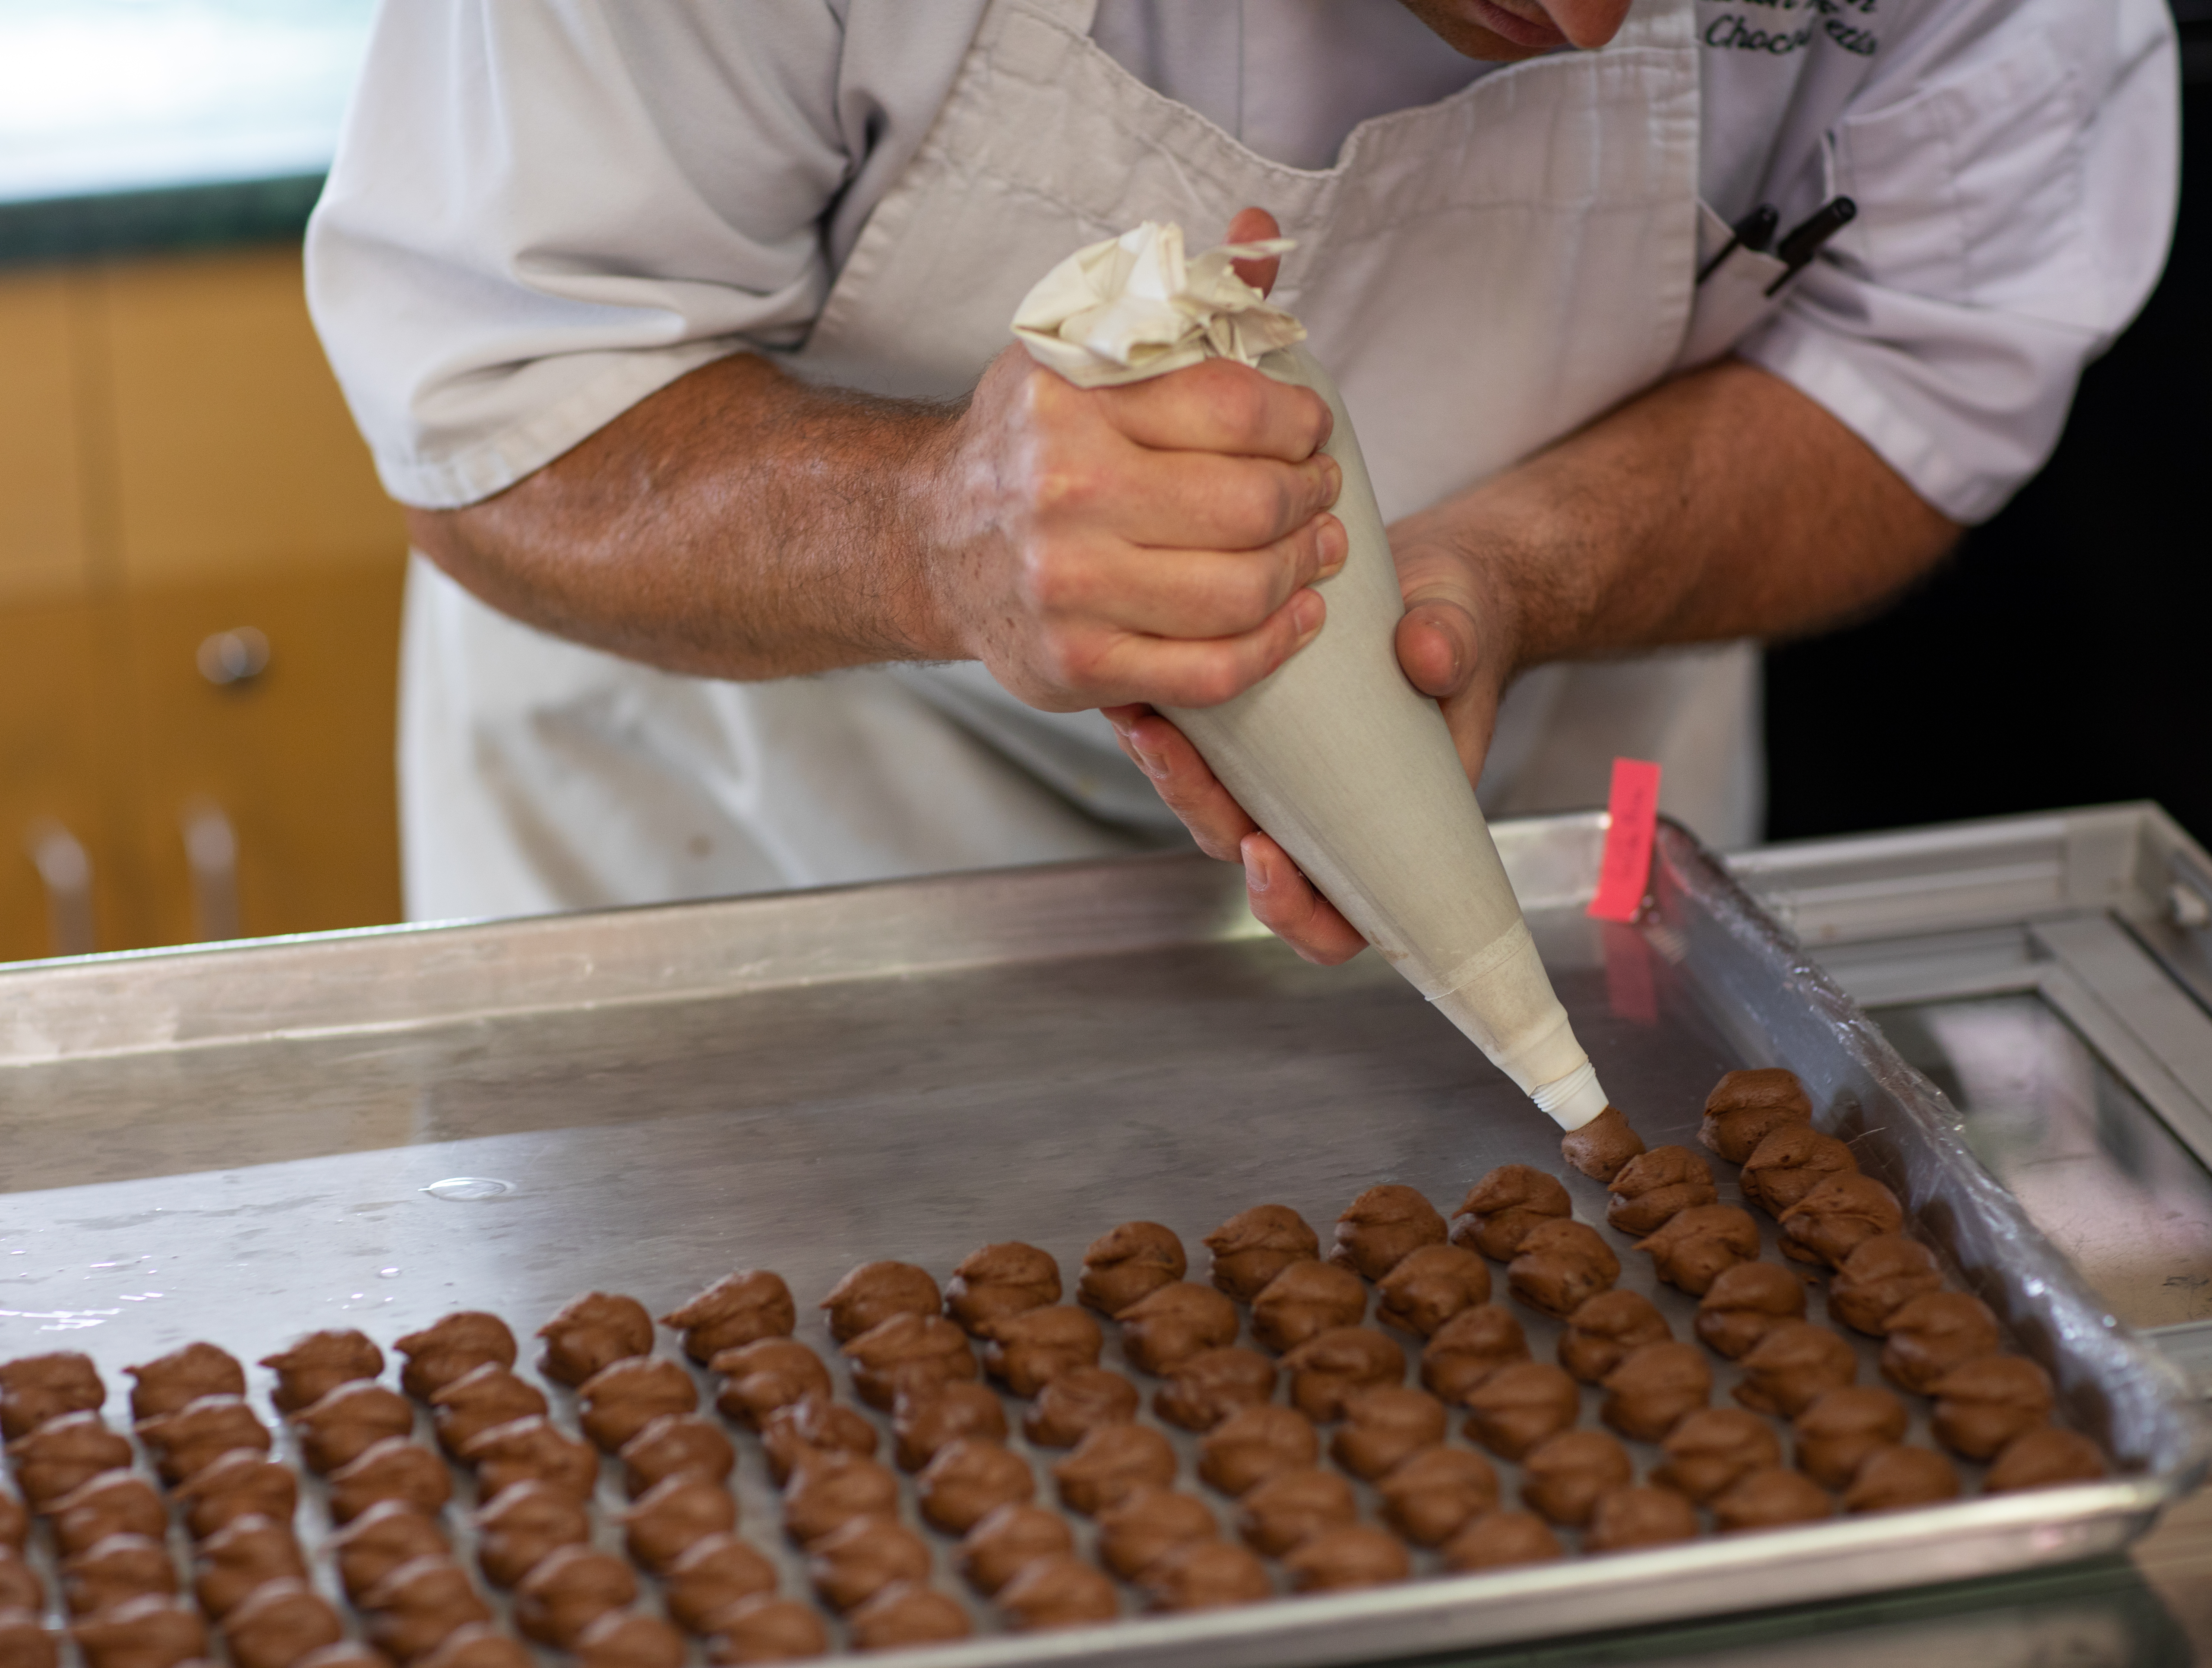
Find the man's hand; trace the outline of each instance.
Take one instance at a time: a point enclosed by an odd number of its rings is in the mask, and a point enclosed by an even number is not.
[[[1407,611],[1395,633],[1399,662],[1414,687],[1441,702],[1470,780],[1479,779],[1504,688],[1518,670],[1549,659],[1598,657],[1672,644],[1800,633],[1865,609],[1934,565],[1959,531],[1826,409],[1770,373],[1730,360],[1654,390],[1492,482],[1395,524],[1389,531]],[[1121,744],[1210,856],[1243,862],[1253,914],[1310,961],[1333,965],[1358,952],[1361,937],[1221,786],[1185,737],[1147,707],[1130,705],[1108,710]]]
[[[493,607],[557,634],[678,672],[747,681],[895,660],[980,658],[1005,687],[1036,707],[1062,711],[1129,701],[1217,705],[1267,675],[1319,630],[1326,606],[1310,585],[1346,559],[1344,528],[1328,511],[1341,479],[1334,460],[1318,453],[1332,420],[1321,397],[1231,362],[1212,361],[1123,388],[1079,390],[1014,346],[1002,352],[957,407],[878,399],[796,382],[761,356],[738,354],[681,377],[507,491],[459,510],[407,512],[412,539],[447,572]],[[1273,236],[1273,219],[1249,209],[1230,227],[1232,241]],[[1239,263],[1247,281],[1266,287],[1275,262]]]
[[[1347,549],[1342,525],[1328,512],[1341,482],[1334,460],[1317,452],[1332,423],[1323,400],[1230,361],[1214,361],[1123,387],[1080,390],[1012,346],[992,364],[949,439],[928,533],[939,654],[982,661],[1000,684],[1033,707],[1066,712],[1133,700],[1201,707],[1224,701],[1267,675],[1320,630],[1325,605],[1310,584],[1340,569]]]

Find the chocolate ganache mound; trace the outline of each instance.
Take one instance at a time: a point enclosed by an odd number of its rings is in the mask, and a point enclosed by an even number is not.
[[[659,1617],[633,1612],[609,1614],[587,1627],[574,1647],[580,1668],[680,1668],[690,1654],[682,1635]]]
[[[400,1380],[406,1392],[421,1399],[432,1399],[441,1388],[488,1365],[511,1371],[519,1355],[517,1342],[504,1319],[483,1311],[463,1311],[448,1314],[430,1326],[399,1338],[394,1347],[404,1359]]]
[[[1745,1260],[1724,1270],[1713,1279],[1701,1297],[1694,1325],[1698,1337],[1716,1353],[1732,1360],[1743,1358],[1778,1323],[1804,1319],[1807,1307],[1806,1291],[1800,1277],[1778,1264]]]
[[[1713,1375],[1704,1354],[1696,1345],[1670,1341],[1644,1345],[1630,1355],[1602,1381],[1606,1394],[1600,1416],[1609,1427],[1634,1441],[1658,1441],[1689,1413],[1705,1408],[1710,1398]]]
[[[1563,1185],[1553,1175],[1528,1165],[1512,1164],[1496,1168],[1476,1182],[1466,1196],[1450,1225],[1449,1241],[1498,1262],[1510,1261],[1526,1233],[1545,1221],[1570,1218],[1573,1207]]]
[[[919,1471],[943,1448],[966,1437],[1003,1442],[1008,1431],[1004,1409],[998,1397],[984,1386],[969,1381],[939,1384],[921,1383],[902,1392],[895,1404],[893,1426],[897,1464],[908,1471]]]
[[[1530,1352],[1520,1322],[1511,1312],[1497,1304],[1482,1304],[1461,1312],[1433,1333],[1421,1356],[1422,1385],[1449,1403],[1463,1404],[1468,1393],[1495,1371],[1515,1362],[1528,1360]]]
[[[848,1616],[849,1641],[856,1649],[868,1651],[950,1641],[967,1637],[971,1629],[965,1610],[948,1596],[916,1583],[899,1581],[884,1587]]]
[[[1301,1592],[1358,1590],[1405,1580],[1413,1572],[1406,1546],[1383,1530],[1368,1525],[1354,1524],[1320,1531],[1285,1553],[1282,1562],[1295,1590]]]
[[[1283,1204],[1262,1204],[1237,1214],[1204,1238],[1211,1256],[1211,1279],[1215,1287],[1237,1301],[1249,1302],[1291,1264],[1319,1258],[1319,1237],[1297,1213]]]
[[[1631,1160],[1612,1178],[1607,1218],[1608,1225],[1623,1233],[1641,1236],[1655,1231],[1680,1210],[1716,1202],[1717,1196],[1708,1162],[1680,1144],[1656,1148]]]
[[[1256,1351],[1234,1345],[1198,1352],[1178,1363],[1152,1401],[1155,1413],[1164,1421],[1196,1432],[1208,1430],[1241,1407],[1267,1402],[1272,1397],[1277,1375],[1275,1362]]]
[[[1728,1533],[1824,1520],[1833,1513],[1834,1501],[1816,1483],[1801,1472],[1771,1465],[1748,1472],[1710,1501],[1717,1527]]]
[[[796,1339],[775,1337],[717,1353],[709,1364],[726,1379],[716,1398],[716,1408],[727,1417],[758,1428],[774,1411],[812,1395],[830,1396],[833,1388],[828,1369],[813,1350]]]
[[[1376,1319],[1426,1337],[1459,1312],[1489,1301],[1492,1283],[1487,1265],[1477,1253],[1450,1244],[1431,1244],[1409,1252],[1377,1284]]]
[[[1030,1631],[1110,1621],[1118,1614],[1119,1602],[1111,1581],[1097,1569],[1073,1554],[1056,1554],[1030,1562],[996,1595],[1000,1608],[1019,1630]]]
[[[653,1345],[653,1319],[644,1306],[633,1297],[593,1291],[579,1296],[562,1307],[537,1333],[545,1344],[539,1365],[548,1376],[564,1385],[577,1386],[616,1361],[647,1354]]]
[[[617,1518],[624,1532],[624,1544],[632,1560],[655,1574],[666,1571],[684,1551],[708,1536],[732,1532],[737,1524],[737,1501],[723,1484],[690,1475],[680,1475],[664,1481],[639,1498]]]
[[[1697,1410],[1686,1415],[1667,1433],[1662,1443],[1663,1459],[1651,1472],[1651,1480],[1699,1503],[1706,1502],[1751,1471],[1778,1465],[1782,1456],[1779,1442],[1766,1421],[1742,1409],[1724,1407]]]
[[[1892,1313],[1886,1324],[1886,1343],[1880,1359],[1882,1371],[1893,1383],[1917,1393],[1928,1394],[1948,1371],[1963,1362],[1997,1350],[2000,1333],[1996,1317],[1981,1301],[1964,1294],[1937,1291],[1911,1299]]]
[[[1465,1433],[1494,1453],[1510,1459],[1519,1459],[1534,1447],[1573,1426],[1580,1411],[1580,1393],[1573,1380],[1563,1369],[1548,1363],[1527,1362],[1504,1365],[1468,1392],[1462,1401],[1470,1410]]]
[[[470,1440],[462,1449],[461,1460],[477,1472],[478,1498],[494,1497],[520,1481],[536,1478],[564,1489],[580,1500],[588,1500],[596,1486],[599,1468],[599,1456],[592,1447],[560,1429],[544,1416],[532,1416],[495,1427]],[[391,1463],[401,1467],[412,1463],[394,1456]]]
[[[853,1609],[894,1581],[927,1581],[933,1563],[929,1548],[920,1537],[888,1515],[855,1518],[816,1543],[808,1557],[809,1582],[823,1602],[840,1612]]]
[[[485,1431],[515,1420],[547,1415],[550,1407],[544,1392],[495,1362],[488,1362],[450,1380],[430,1394],[434,1425],[440,1446],[449,1456],[458,1459],[471,1440]]]
[[[1013,1241],[988,1244],[971,1253],[957,1266],[945,1289],[945,1313],[974,1335],[991,1336],[994,1323],[1059,1302],[1063,1289],[1058,1266],[1049,1254],[1031,1245]]]
[[[1942,1281],[1933,1255],[1926,1247],[1902,1234],[1875,1235],[1858,1243],[1846,1258],[1829,1286],[1828,1309],[1831,1316],[1863,1333],[1882,1337],[1889,1316],[1912,1299],[1941,1290]]]
[[[1412,1453],[1444,1441],[1448,1419],[1443,1404],[1430,1392],[1401,1384],[1362,1390],[1346,1398],[1342,1407],[1344,1423],[1331,1440],[1330,1455],[1341,1468],[1364,1481],[1374,1482]]]
[[[844,1276],[818,1306],[827,1313],[832,1336],[841,1343],[848,1343],[896,1315],[937,1318],[941,1300],[935,1281],[924,1269],[896,1261],[874,1261],[857,1266]]]
[[[1787,1321],[1776,1324],[1741,1360],[1743,1377],[1732,1392],[1740,1403],[1754,1411],[1794,1417],[1826,1391],[1852,1384],[1857,1370],[1857,1353],[1841,1335],[1826,1327],[1806,1321]]]
[[[356,1379],[374,1379],[380,1374],[386,1362],[381,1350],[362,1332],[348,1328],[309,1332],[283,1351],[263,1359],[259,1364],[276,1372],[279,1382],[271,1399],[280,1412],[294,1413],[313,1404],[340,1384]]]
[[[1260,1601],[1273,1596],[1273,1586],[1261,1560],[1246,1547],[1223,1541],[1193,1542],[1174,1549],[1145,1568],[1139,1580],[1152,1610],[1161,1612],[1178,1612],[1230,1607]]]
[[[1370,1280],[1380,1280],[1411,1252],[1423,1246],[1445,1242],[1446,1222],[1425,1197],[1412,1187],[1395,1183],[1371,1187],[1360,1194],[1337,1220],[1329,1260]]]
[[[1278,1557],[1320,1532],[1348,1525],[1357,1520],[1358,1507],[1352,1485],[1340,1474],[1316,1468],[1279,1471],[1247,1491],[1240,1499],[1237,1522],[1239,1535],[1259,1552]]]
[[[623,1464],[625,1491],[634,1498],[669,1476],[690,1471],[720,1482],[729,1476],[735,1467],[735,1447],[715,1422],[696,1415],[668,1415],[652,1421],[620,1449],[618,1456]],[[816,1441],[809,1436],[810,1446],[844,1446],[837,1441]],[[801,1403],[826,1403],[826,1398],[801,1398]],[[872,1428],[866,1452],[873,1453]],[[834,1428],[846,1431],[850,1428],[839,1423]]]
[[[1564,1319],[1591,1296],[1611,1288],[1621,1271],[1618,1257],[1593,1228],[1572,1220],[1553,1220],[1533,1228],[1523,1236],[1508,1269],[1508,1285],[1514,1296],[1545,1314]]]
[[[1935,1386],[1931,1427],[1938,1441],[1955,1453],[1977,1460],[1988,1460],[2017,1437],[2049,1422],[2055,1398],[2051,1382],[2041,1367],[2020,1356],[1986,1355],[1953,1367]]]
[[[1537,1516],[1522,1511],[1492,1511],[1474,1519],[1440,1548],[1443,1568],[1453,1573],[1470,1573],[1553,1561],[1564,1556],[1564,1549],[1551,1527]]]
[[[1635,1247],[1652,1257],[1658,1278],[1694,1296],[1703,1296],[1719,1277],[1731,1268],[1757,1259],[1759,1247],[1759,1227],[1748,1213],[1735,1206],[1711,1204],[1685,1208]]]
[[[584,1544],[591,1538],[591,1522],[585,1507],[567,1491],[541,1482],[526,1481],[506,1489],[476,1513],[478,1564],[487,1580],[500,1587],[512,1586],[543,1558],[561,1547]]]
[[[1879,1181],[1859,1174],[1829,1177],[1781,1215],[1783,1248],[1786,1256],[1839,1269],[1859,1244],[1875,1236],[1898,1233],[1903,1226],[1903,1211],[1894,1195]]]
[[[1788,1124],[1768,1132],[1744,1163],[1741,1180],[1745,1195],[1778,1216],[1830,1177],[1858,1173],[1856,1160],[1845,1143],[1812,1129],[1809,1125]]]
[[[1350,1270],[1328,1263],[1307,1259],[1288,1265],[1254,1298],[1252,1304],[1252,1334],[1266,1347],[1279,1351],[1290,1350],[1323,1331],[1358,1324],[1365,1313],[1368,1293],[1364,1283]]]
[[[1155,1429],[1132,1424],[1096,1428],[1071,1453],[1051,1468],[1060,1500],[1068,1508],[1091,1516],[1118,1502],[1139,1489],[1170,1487],[1176,1473],[1176,1455],[1166,1437]]]
[[[904,1312],[890,1315],[874,1327],[847,1341],[842,1350],[851,1362],[854,1390],[867,1404],[889,1411],[902,1391],[976,1379],[978,1368],[965,1333],[956,1325],[935,1314],[922,1315]]]
[[[1328,1422],[1341,1416],[1344,1403],[1351,1396],[1370,1386],[1398,1384],[1404,1378],[1405,1361],[1401,1347],[1377,1330],[1363,1327],[1341,1327],[1316,1335],[1282,1357],[1281,1368],[1290,1374],[1290,1400],[1294,1406],[1316,1422]]]
[[[1645,1486],[1616,1489],[1601,1495],[1595,1504],[1583,1544],[1586,1551],[1604,1552],[1682,1543],[1694,1538],[1698,1530],[1696,1509],[1688,1500],[1666,1488]]]
[[[916,1477],[921,1515],[933,1526],[952,1534],[963,1534],[1000,1506],[1029,1501],[1035,1493],[1035,1480],[1027,1462],[1001,1445],[979,1438],[965,1438],[942,1448]]]
[[[1601,1183],[1610,1184],[1626,1165],[1645,1150],[1643,1143],[1618,1108],[1608,1106],[1600,1115],[1563,1137],[1560,1149],[1563,1159],[1577,1171]]]
[[[27,1435],[52,1421],[73,1414],[94,1412],[105,1404],[106,1388],[89,1357],[79,1352],[58,1351],[0,1362],[0,1430],[9,1441]]]
[[[421,1557],[446,1556],[451,1550],[444,1532],[434,1519],[405,1502],[395,1501],[373,1507],[325,1538],[323,1549],[335,1556],[345,1592],[357,1602],[380,1585],[392,1571]]]
[[[1091,1242],[1085,1251],[1077,1296],[1082,1305],[1112,1317],[1159,1289],[1183,1280],[1188,1263],[1181,1240],[1170,1229],[1158,1222],[1134,1221],[1120,1225]]]
[[[1903,1441],[1910,1420],[1905,1404],[1885,1387],[1851,1386],[1828,1389],[1801,1410],[1792,1421],[1796,1466],[1826,1489],[1845,1488],[1869,1453]]]
[[[878,1461],[835,1451],[812,1454],[793,1475],[783,1489],[783,1525],[791,1539],[805,1549],[853,1518],[896,1513],[899,1491],[896,1475]]]
[[[812,1658],[825,1654],[830,1647],[827,1631],[819,1616],[804,1602],[762,1592],[738,1602],[714,1614],[707,1659],[716,1666],[768,1663]]]
[[[1026,1564],[1040,1558],[1073,1551],[1074,1537],[1065,1518],[1046,1507],[1025,1502],[1003,1506],[980,1520],[963,1538],[956,1560],[961,1574],[972,1587],[987,1596],[994,1595]]]
[[[774,1566],[759,1551],[733,1534],[707,1537],[686,1550],[661,1579],[662,1597],[669,1614],[688,1631],[704,1634],[718,1630],[708,1623],[728,1607],[759,1595],[774,1593],[779,1580]]]
[[[1074,1447],[1092,1429],[1103,1425],[1127,1423],[1134,1421],[1140,1400],[1137,1387],[1129,1379],[1101,1366],[1084,1366],[1059,1372],[1046,1384],[1023,1416],[1022,1427],[1025,1438],[1038,1447],[1064,1448]],[[1231,1352],[1209,1351],[1190,1358],[1183,1366],[1187,1372],[1214,1356]],[[1179,1376],[1159,1393],[1166,1398],[1183,1380]]]
[[[2028,1430],[2013,1439],[1997,1453],[1984,1478],[1984,1492],[1995,1494],[2101,1480],[2107,1472],[2097,1444],[2078,1433],[2055,1427],[2046,1426]]]
[[[1618,1289],[1601,1293],[1586,1300],[1567,1317],[1568,1326],[1559,1344],[1559,1362],[1572,1377],[1583,1383],[1600,1383],[1629,1353],[1647,1344],[1669,1341],[1672,1333],[1664,1318],[1649,1299],[1636,1292]]]
[[[878,1441],[876,1428],[858,1411],[817,1393],[771,1413],[762,1427],[763,1447],[772,1480],[780,1487],[810,1453],[835,1450],[872,1457]],[[726,1467],[714,1472],[708,1480],[719,1483],[728,1474]]]
[[[1957,1498],[1961,1488],[1955,1468],[1946,1456],[1927,1448],[1898,1444],[1874,1449],[1863,1457],[1842,1499],[1846,1510],[1854,1513],[1899,1509]]]
[[[299,1437],[302,1459],[316,1473],[325,1474],[349,1462],[377,1441],[412,1433],[415,1410],[404,1396],[374,1380],[358,1380],[341,1385],[294,1416],[291,1422]]]
[[[1587,1524],[1600,1496],[1630,1484],[1633,1468],[1626,1450],[1616,1438],[1604,1432],[1570,1429],[1551,1438],[1526,1456],[1522,1463],[1522,1495],[1525,1503],[1554,1524],[1578,1527]]]
[[[1748,1159],[1761,1140],[1776,1128],[1792,1123],[1810,1125],[1812,1104],[1796,1075],[1784,1069],[1768,1068],[1730,1072],[1723,1077],[1708,1096],[1698,1137],[1700,1143],[1725,1160],[1741,1165]]]
[[[1237,1411],[1206,1434],[1200,1445],[1199,1474],[1205,1482],[1231,1497],[1240,1496],[1265,1479],[1283,1471],[1312,1467],[1319,1457],[1319,1435],[1311,1421],[1292,1408],[1261,1404]]]
[[[984,1368],[1017,1396],[1034,1397],[1062,1372],[1097,1366],[1103,1343],[1100,1325],[1090,1313],[1079,1307],[1054,1305],[1004,1314],[989,1324],[989,1338],[984,1351]]]
[[[1382,1519],[1398,1533],[1418,1546],[1436,1547],[1447,1541],[1476,1517],[1496,1508],[1499,1488],[1495,1471],[1483,1456],[1468,1450],[1438,1445],[1415,1451],[1385,1473],[1376,1484]]]
[[[1124,1351],[1133,1363],[1147,1373],[1165,1374],[1199,1351],[1233,1343],[1239,1325],[1236,1307],[1226,1295],[1207,1286],[1185,1282],[1163,1286],[1119,1313]]]
[[[136,1381],[130,1398],[133,1419],[144,1419],[174,1411],[201,1397],[213,1395],[244,1396],[246,1388],[243,1365],[233,1356],[210,1343],[194,1342],[150,1362],[124,1369]]]
[[[745,1270],[730,1273],[660,1319],[662,1323],[680,1331],[685,1353],[692,1359],[704,1365],[720,1352],[766,1338],[791,1336],[796,1325],[796,1305],[784,1279],[769,1270]]]
[[[1134,1580],[1150,1563],[1181,1544],[1218,1538],[1220,1529],[1211,1507],[1198,1496],[1170,1489],[1146,1489],[1137,1491],[1099,1514],[1098,1556],[1109,1570],[1124,1580]]]

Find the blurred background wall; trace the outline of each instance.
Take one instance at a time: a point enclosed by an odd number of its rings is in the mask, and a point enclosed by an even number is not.
[[[384,923],[400,913],[392,755],[404,537],[321,358],[301,301],[298,236],[321,181],[373,12],[372,0],[0,0],[0,960]],[[2212,0],[2175,0],[2189,54],[2187,192],[2173,264],[2143,318],[2090,375],[2053,464],[1936,577],[1878,620],[1770,654],[1767,715],[1771,837],[1789,838],[2126,798],[2156,798],[2212,840],[2204,606],[2188,601],[2208,543],[2200,523],[2212,370]]]

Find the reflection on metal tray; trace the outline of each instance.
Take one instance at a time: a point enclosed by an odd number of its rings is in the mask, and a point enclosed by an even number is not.
[[[111,1370],[198,1335],[256,1356],[308,1325],[357,1323],[385,1340],[463,1303],[530,1321],[586,1285],[629,1290],[662,1307],[733,1265],[775,1265],[804,1295],[866,1257],[901,1256],[942,1271],[984,1239],[1030,1239],[1072,1267],[1090,1237],[1128,1216],[1164,1220],[1192,1241],[1237,1208],[1277,1198],[1322,1222],[1376,1180],[1410,1180],[1444,1204],[1497,1162],[1558,1164],[1556,1133],[1442,1021],[1372,957],[1334,972],[1308,967],[1251,927],[1234,870],[1176,857],[506,925],[395,931],[228,950],[110,958],[0,975],[0,1353],[69,1340]],[[1601,825],[1589,816],[1501,826],[1500,846],[1578,1031],[1654,1142],[1688,1137],[1711,1078],[1735,1063],[1785,1063],[2027,1351],[2054,1371],[2066,1413],[2123,1462],[2112,1482],[1514,1571],[1026,1640],[979,1638],[931,1661],[1279,1664],[1364,1659],[1823,1599],[2054,1563],[2120,1548],[2203,1470],[2204,1427],[2178,1375],[2120,1325],[1977,1162],[1939,1096],[1685,835],[1662,833],[1651,916],[1633,931],[1585,919]],[[1601,1221],[1602,1191],[1578,1184],[1577,1214]],[[1623,1283],[1651,1290],[1645,1259],[1632,1258]]]

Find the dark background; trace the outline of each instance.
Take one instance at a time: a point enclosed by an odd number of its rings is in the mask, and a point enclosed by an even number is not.
[[[2155,798],[2207,845],[2212,836],[2212,606],[2207,482],[2212,473],[2212,0],[2176,0],[2185,57],[2183,191],[2172,257],[2159,288],[2135,324],[2085,376],[2063,441],[2049,465],[1996,519],[1970,532],[1948,563],[1878,619],[1822,637],[1773,649],[1767,657],[1768,838],[1784,840],[2129,799]]]

